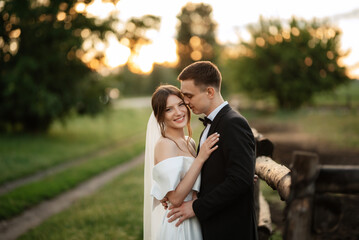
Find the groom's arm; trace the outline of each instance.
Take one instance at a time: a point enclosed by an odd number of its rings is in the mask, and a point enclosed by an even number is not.
[[[195,214],[200,220],[204,220],[238,200],[238,197],[249,194],[252,194],[254,170],[255,151],[254,138],[251,130],[245,119],[238,117],[229,119],[222,125],[224,129],[221,135],[221,143],[219,148],[221,157],[225,158],[228,165],[226,167],[226,176],[224,181],[216,187],[209,193],[193,202],[193,210]]]

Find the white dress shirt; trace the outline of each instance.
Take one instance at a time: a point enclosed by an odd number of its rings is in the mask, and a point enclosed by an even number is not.
[[[216,116],[221,109],[229,103],[226,101],[225,101],[209,114],[207,117],[208,118],[212,121],[213,121]],[[207,124],[207,125],[204,131],[203,132],[203,133],[200,140],[200,147],[206,139],[210,128],[211,126],[211,124]]]

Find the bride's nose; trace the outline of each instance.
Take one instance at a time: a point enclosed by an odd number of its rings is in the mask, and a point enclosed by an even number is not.
[[[180,108],[178,107],[176,107],[175,110],[175,114],[178,115],[182,114],[182,112]]]

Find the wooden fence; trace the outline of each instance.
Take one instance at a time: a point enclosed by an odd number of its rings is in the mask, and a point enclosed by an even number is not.
[[[253,130],[256,140],[256,164],[255,171],[261,180],[264,180],[272,189],[277,191],[282,201],[287,204],[283,213],[284,225],[283,239],[288,240],[311,240],[359,239],[359,165],[320,165],[318,154],[300,151],[294,151],[293,158],[290,168],[277,163],[272,159],[273,155],[274,145],[270,140],[265,138],[254,129]],[[272,232],[272,227],[270,209],[259,188],[259,181],[256,182],[255,189],[255,194],[258,224],[259,240],[268,240]]]

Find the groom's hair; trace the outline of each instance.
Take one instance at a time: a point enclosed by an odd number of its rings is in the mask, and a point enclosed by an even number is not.
[[[219,92],[221,88],[222,77],[220,72],[217,66],[211,62],[209,61],[199,61],[191,64],[184,68],[180,74],[179,74],[177,79],[180,81],[193,80],[195,85],[199,87],[203,90],[210,86],[215,88]]]

